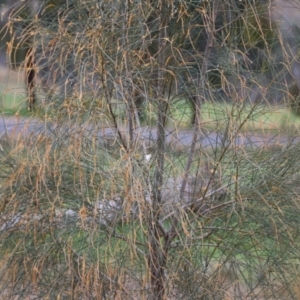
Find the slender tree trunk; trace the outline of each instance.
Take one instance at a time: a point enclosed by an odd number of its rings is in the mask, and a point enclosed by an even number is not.
[[[25,73],[25,79],[27,88],[28,104],[28,108],[29,110],[33,110],[36,102],[35,92],[34,92],[36,76],[36,72],[34,66],[34,62],[33,53],[31,48],[29,48],[26,53],[26,57],[25,62],[26,60]]]
[[[152,202],[152,210],[149,215],[149,221],[148,225],[149,235],[149,253],[148,262],[151,278],[152,297],[157,300],[165,298],[165,271],[167,260],[167,254],[164,250],[163,244],[160,238],[164,238],[162,229],[159,223],[162,199],[162,194],[161,192],[163,184],[164,165],[165,157],[165,129],[166,117],[168,106],[164,93],[166,76],[166,57],[167,35],[167,28],[168,20],[170,15],[168,1],[166,0],[162,0],[158,2],[159,17],[158,54],[157,61],[158,65],[157,70],[157,87],[156,98],[158,102],[157,133],[157,163],[154,176]]]

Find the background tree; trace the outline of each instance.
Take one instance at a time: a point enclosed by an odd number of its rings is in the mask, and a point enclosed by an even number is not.
[[[7,28],[24,33],[18,47],[26,46],[29,40],[44,91],[36,89],[40,101],[36,114],[40,119],[33,134],[25,140],[19,138],[1,151],[1,206],[0,227],[2,263],[0,292],[5,298],[128,299],[284,299],[297,299],[299,275],[297,264],[299,255],[298,144],[291,131],[286,132],[282,129],[259,131],[252,124],[277,108],[271,94],[280,91],[283,96],[289,85],[283,81],[293,64],[285,43],[271,15],[273,9],[270,2],[212,1],[73,1],[65,2],[30,1],[13,7]],[[190,130],[185,130],[187,117],[191,117],[190,102],[194,105],[195,121]],[[27,11],[34,3],[37,8],[32,16]],[[139,116],[141,104],[145,115],[142,123]]]

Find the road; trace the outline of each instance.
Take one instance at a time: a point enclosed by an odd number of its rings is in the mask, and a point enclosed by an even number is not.
[[[27,138],[31,136],[35,136],[40,134],[50,136],[54,135],[61,138],[77,137],[84,136],[92,138],[96,138],[99,142],[112,141],[119,135],[115,130],[109,127],[105,127],[86,125],[76,125],[68,126],[67,124],[60,127],[50,123],[46,123],[41,120],[32,118],[0,117],[0,141],[8,137],[12,139]],[[255,148],[259,148],[265,145],[286,145],[291,142],[295,143],[299,141],[299,137],[292,139],[285,135],[273,134],[265,134],[257,132],[248,132],[243,134],[239,134],[232,138],[226,140],[223,134],[215,132],[209,132],[207,133],[199,133],[197,136],[197,146],[203,148],[211,147],[214,148],[230,143],[231,146],[242,146]],[[185,148],[191,145],[193,138],[193,130],[166,130],[166,139],[167,143],[175,148]],[[156,130],[143,127],[134,131],[134,139],[140,141],[145,140],[147,145],[155,143],[157,136]],[[126,129],[120,131],[122,135],[126,135]]]

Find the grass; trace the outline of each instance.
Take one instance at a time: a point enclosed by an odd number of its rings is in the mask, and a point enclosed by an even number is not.
[[[205,129],[218,131],[220,129],[230,120],[238,121],[242,122],[246,121],[243,126],[243,131],[275,131],[291,129],[299,131],[300,127],[300,117],[291,112],[291,110],[287,108],[265,105],[258,105],[254,106],[250,104],[235,104],[216,102],[217,103],[207,102],[201,106],[201,124]],[[174,120],[172,124],[180,124],[179,127],[188,128],[190,127],[190,118],[192,114],[191,108],[186,101],[177,101],[171,109],[171,118]]]
[[[204,102],[201,108],[201,127],[203,130],[216,131],[220,131],[224,130],[224,125],[231,120],[243,122],[243,131],[249,131],[278,132],[284,130],[285,132],[292,131],[293,133],[300,130],[300,117],[291,112],[289,108],[280,106],[260,105],[253,106],[249,104],[234,104],[218,102]],[[20,86],[15,77],[15,81],[9,82],[7,89],[5,86],[0,87],[0,112],[4,115],[10,116],[15,114],[26,117],[33,114],[28,112],[26,95],[24,87]],[[191,119],[193,114],[191,106],[188,101],[182,100],[175,100],[171,106],[168,118],[168,127],[180,129],[187,129],[191,128]],[[156,117],[155,107],[149,104],[145,109],[145,115],[142,121],[142,125],[151,127],[156,124]],[[122,102],[117,100],[114,106],[118,115],[124,115],[119,119],[124,119],[125,113],[123,112],[125,107]],[[105,105],[98,109],[108,109]],[[92,101],[95,105],[99,106],[99,103]],[[14,77],[18,75],[13,73]],[[43,113],[39,110],[39,114]]]
[[[18,114],[22,116],[26,116],[28,115],[26,99],[26,89],[24,80],[24,76],[21,71],[16,71],[10,70],[4,67],[0,67],[0,112],[5,115],[11,116],[12,115]]]
[[[24,93],[14,93],[13,91],[2,89],[0,87],[0,112],[1,114],[6,116],[10,116],[18,114],[18,115],[26,117],[26,116],[30,116],[31,114],[32,113],[28,112],[26,100]]]

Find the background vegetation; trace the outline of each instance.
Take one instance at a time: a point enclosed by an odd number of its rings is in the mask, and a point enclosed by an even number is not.
[[[26,52],[31,46],[38,77],[35,91],[38,102],[32,115],[35,120],[28,135],[9,135],[1,140],[0,203],[0,294],[3,299],[294,299],[300,299],[299,280],[299,155],[298,120],[297,67],[297,39],[289,39],[280,22],[280,10],[268,1],[118,1],[17,1],[7,12],[6,32],[11,34],[8,55],[13,58],[18,48]],[[272,120],[278,116],[283,120],[281,124]],[[294,111],[285,118],[282,111]],[[24,69],[27,57],[19,66]]]

